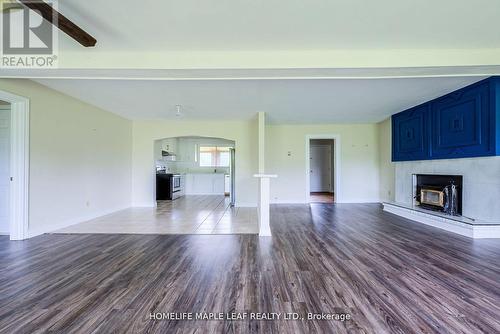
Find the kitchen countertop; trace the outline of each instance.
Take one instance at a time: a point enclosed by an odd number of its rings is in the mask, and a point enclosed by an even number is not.
[[[184,174],[192,174],[196,175],[196,174],[213,175],[229,175],[228,173],[222,172],[216,172],[218,173],[210,172],[187,172]]]

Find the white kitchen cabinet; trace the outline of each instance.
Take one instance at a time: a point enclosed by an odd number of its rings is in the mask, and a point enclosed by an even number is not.
[[[186,195],[223,195],[225,188],[225,178],[224,174],[212,173],[195,173],[191,174],[186,174]]]
[[[225,194],[229,194],[231,190],[231,176],[226,174],[225,177],[225,183],[224,190]]]
[[[225,190],[225,182],[224,175],[218,174],[217,173],[218,177],[212,179],[213,185],[213,189],[214,193],[219,194],[224,194]]]
[[[178,139],[176,138],[167,138],[162,141],[162,150],[170,153],[175,154],[177,153]]]

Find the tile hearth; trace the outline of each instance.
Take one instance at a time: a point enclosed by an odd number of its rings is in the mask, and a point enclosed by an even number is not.
[[[485,238],[500,238],[500,222],[486,221],[477,220],[462,216],[451,216],[441,212],[427,210],[417,206],[394,202],[383,202],[383,210],[405,218],[415,222],[421,223],[442,229],[465,236],[476,239]]]

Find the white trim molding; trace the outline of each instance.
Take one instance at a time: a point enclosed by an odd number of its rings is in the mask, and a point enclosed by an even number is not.
[[[11,137],[10,172],[11,176],[10,195],[10,240],[22,240],[28,238],[29,212],[29,114],[30,108],[29,103],[29,99],[6,92],[0,90],[0,99],[11,104]]]
[[[341,140],[340,135],[336,134],[316,134],[312,135],[306,135],[305,140],[305,146],[306,172],[306,191],[304,195],[305,203],[309,203],[310,189],[310,139],[330,139],[334,140],[334,185],[333,189],[336,203],[343,203],[342,199],[342,195],[340,187],[340,178],[341,172],[340,167],[341,163]]]

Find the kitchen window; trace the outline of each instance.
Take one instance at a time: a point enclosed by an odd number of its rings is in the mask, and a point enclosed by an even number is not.
[[[199,163],[200,167],[229,167],[230,161],[230,147],[205,146],[199,146]]]

